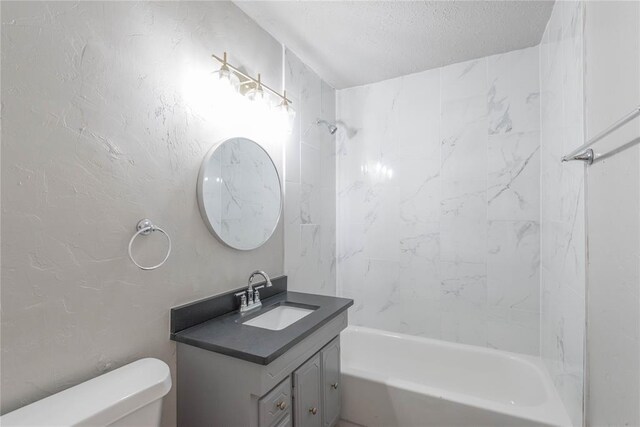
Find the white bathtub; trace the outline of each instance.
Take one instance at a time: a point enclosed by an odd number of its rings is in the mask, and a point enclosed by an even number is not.
[[[570,426],[570,421],[545,369],[539,359],[523,355],[360,327],[349,326],[341,335],[343,401],[341,418],[345,421],[370,427],[380,426]]]

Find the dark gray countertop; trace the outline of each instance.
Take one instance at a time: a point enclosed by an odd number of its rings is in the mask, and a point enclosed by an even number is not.
[[[175,341],[249,361],[258,364],[267,365],[322,326],[353,305],[353,300],[342,298],[285,291],[262,301],[262,308],[253,312],[241,314],[237,311],[220,316],[183,330],[171,334],[171,338]],[[272,330],[245,325],[241,323],[261,314],[282,303],[311,308],[318,307],[310,314],[282,330]]]

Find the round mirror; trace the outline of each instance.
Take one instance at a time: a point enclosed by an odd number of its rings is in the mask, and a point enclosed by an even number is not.
[[[214,146],[205,157],[199,172],[197,191],[198,201],[201,214],[210,231],[223,243],[233,248],[241,250],[250,250],[260,247],[269,239],[275,230],[281,214],[282,198],[280,180],[276,167],[268,153],[258,144],[250,139],[238,137],[228,139]]]

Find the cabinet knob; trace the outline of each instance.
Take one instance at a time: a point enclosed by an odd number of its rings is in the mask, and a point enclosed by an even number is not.
[[[276,404],[276,405],[279,410],[285,410],[287,406],[285,402],[283,401],[281,401]]]
[[[335,389],[337,390],[339,385],[338,385],[337,381],[336,383],[331,384],[331,388]]]
[[[316,415],[318,411],[316,407],[313,407],[309,409],[309,413],[313,414],[311,415]]]

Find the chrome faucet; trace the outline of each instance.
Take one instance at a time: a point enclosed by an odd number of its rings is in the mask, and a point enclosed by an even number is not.
[[[248,280],[248,286],[247,290],[234,294],[240,298],[240,307],[239,311],[242,313],[261,307],[262,304],[260,300],[259,289],[264,288],[265,285],[261,285],[254,288],[253,285],[253,280],[256,275],[261,275],[266,281],[266,287],[271,287],[272,285],[270,278],[264,271],[256,270],[250,276]]]

